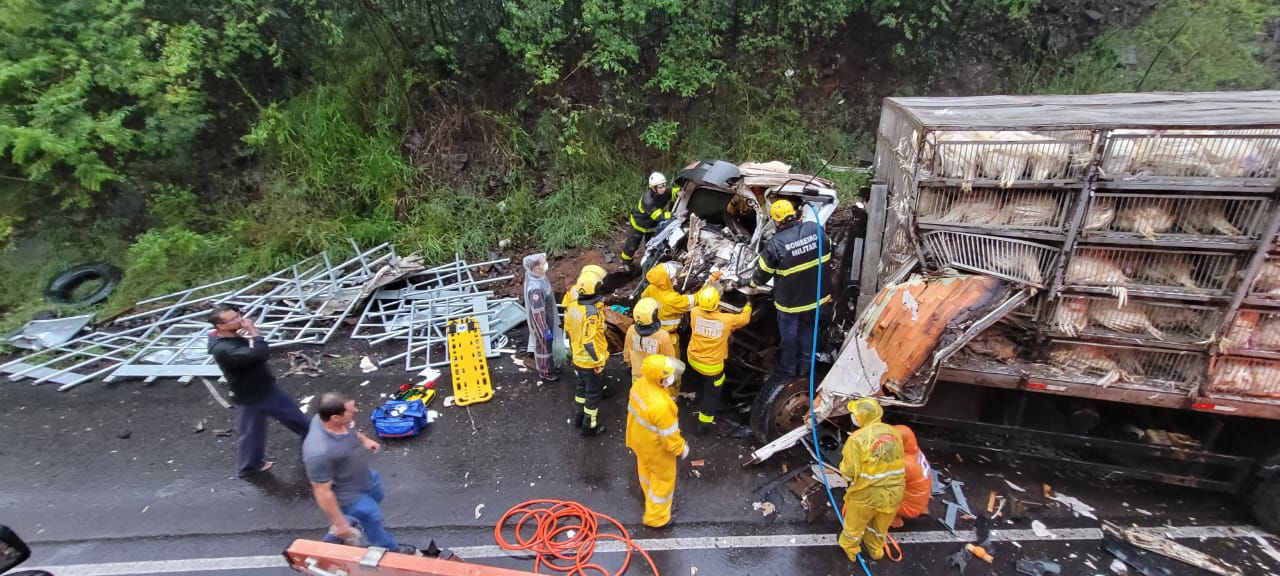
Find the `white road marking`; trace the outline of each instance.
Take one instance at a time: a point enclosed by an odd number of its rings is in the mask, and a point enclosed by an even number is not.
[[[49,571],[59,576],[126,576],[278,568],[288,568],[282,555],[270,555],[127,562],[36,567],[29,569]],[[634,542],[647,551],[815,547],[836,545],[836,536],[832,534],[794,534],[790,535],[767,535],[639,539]],[[1148,532],[1178,539],[1226,538],[1261,539],[1265,542],[1266,532],[1255,526],[1214,526],[1160,527],[1141,529]],[[1066,541],[1093,541],[1101,539],[1101,531],[1095,528],[1050,529],[1052,538],[1041,537],[1028,530],[997,530],[992,533],[992,541],[1012,541],[1023,542],[1055,540]],[[894,537],[901,544],[926,544],[971,542],[975,537],[974,531],[959,531],[956,535],[944,530],[895,533]],[[505,551],[493,545],[450,548],[462,558],[477,559],[523,555]],[[595,548],[599,553],[618,552],[624,548],[618,541],[604,541]]]

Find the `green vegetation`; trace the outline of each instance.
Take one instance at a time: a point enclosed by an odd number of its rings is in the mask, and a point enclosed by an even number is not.
[[[195,4],[161,0],[0,0],[0,279],[0,330],[12,328],[43,308],[39,293],[57,272],[76,263],[106,259],[126,270],[122,286],[99,313],[118,313],[140,298],[232,275],[266,272],[328,248],[344,255],[349,237],[364,245],[393,241],[403,253],[420,249],[429,261],[486,256],[500,244],[559,253],[606,240],[623,227],[623,215],[652,169],[673,173],[693,159],[784,160],[802,171],[859,164],[860,152],[872,149],[878,99],[889,94],[959,90],[940,81],[959,66],[982,59],[1000,90],[1027,92],[1236,89],[1275,86],[1277,76],[1262,35],[1279,14],[1268,0],[1176,0],[1162,3],[1132,27],[1097,31],[1079,46],[1044,50],[1051,0],[977,0],[962,3],[915,0],[578,0],[404,0],[318,4],[310,0],[216,0]],[[866,178],[850,171],[827,172],[850,200]]]

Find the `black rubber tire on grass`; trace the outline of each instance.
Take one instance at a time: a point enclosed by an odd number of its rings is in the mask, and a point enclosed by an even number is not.
[[[110,264],[99,262],[79,265],[71,268],[58,275],[49,284],[44,293],[46,300],[58,304],[63,304],[81,308],[92,306],[106,300],[118,285],[122,277],[122,270]],[[92,280],[100,280],[101,284],[95,291],[78,300],[73,300],[73,292],[81,285]]]

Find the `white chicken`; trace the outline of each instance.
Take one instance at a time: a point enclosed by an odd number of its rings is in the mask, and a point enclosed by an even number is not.
[[[1242,231],[1234,226],[1224,213],[1222,201],[1205,200],[1195,202],[1189,205],[1178,221],[1178,227],[1185,232],[1195,234],[1209,234],[1229,236],[1242,236]]]
[[[1280,316],[1272,315],[1261,322],[1251,341],[1252,346],[1257,350],[1270,351],[1280,351]]]
[[[1253,292],[1271,296],[1280,295],[1280,260],[1269,260],[1264,262],[1255,279],[1252,289]]]
[[[1058,331],[1070,337],[1075,337],[1087,328],[1090,302],[1087,298],[1062,298],[1055,310],[1055,321]]]
[[[986,146],[980,143],[966,144],[962,142],[974,142],[988,140],[987,135],[991,132],[971,131],[946,131],[936,133],[936,148],[938,156],[938,177],[963,179],[961,186],[964,191],[972,190],[972,181],[978,176]]]
[[[1115,203],[1113,199],[1109,198],[1094,198],[1090,203],[1083,226],[1084,231],[1106,230],[1113,221],[1115,217]]]
[[[1015,194],[1006,200],[1000,216],[996,223],[1019,227],[1030,227],[1041,226],[1053,222],[1058,213],[1059,205],[1058,196],[1050,192],[1025,191]]]
[[[1119,299],[1119,304],[1122,308],[1127,302],[1127,290],[1126,286],[1131,280],[1118,265],[1105,257],[1089,251],[1082,251],[1071,259],[1067,269],[1066,282],[1070,284],[1088,286],[1102,286],[1107,288],[1110,293]]]
[[[993,358],[1003,361],[1014,360],[1017,356],[1017,348],[1015,343],[1000,331],[996,330],[986,330],[967,344],[965,350],[977,355]]]
[[[1196,288],[1200,288],[1193,275],[1195,268],[1192,261],[1183,256],[1168,254],[1163,254],[1150,260],[1139,271],[1139,278],[1162,286]]]
[[[974,193],[961,195],[944,215],[938,218],[938,222],[974,224],[978,225],[995,223],[1001,217],[997,197],[993,194],[986,194]]]
[[[1176,219],[1172,209],[1172,201],[1168,199],[1145,199],[1135,201],[1121,208],[1115,216],[1114,227],[1119,230],[1125,230],[1137,232],[1149,240],[1156,240],[1156,234],[1167,232],[1174,226]]]
[[[1247,311],[1240,311],[1227,332],[1219,343],[1220,352],[1227,353],[1249,348],[1251,340],[1259,324],[1260,317],[1257,312]]]
[[[1039,286],[1044,286],[1044,278],[1039,261],[1033,253],[1027,252],[1012,253],[1000,251],[987,254],[987,269],[1017,279]]]
[[[1261,361],[1250,362],[1246,361],[1225,359],[1221,361],[1214,372],[1210,388],[1210,392],[1273,398],[1280,397],[1280,364]]]
[[[1082,375],[1098,377],[1097,384],[1104,388],[1122,380],[1128,380],[1132,378],[1122,367],[1120,363],[1113,359],[1104,348],[1086,345],[1056,346],[1050,353],[1050,358],[1053,363],[1064,370]]]
[[[1114,308],[1098,306],[1090,307],[1088,314],[1088,318],[1091,323],[1119,332],[1128,333],[1146,332],[1158,340],[1164,340],[1164,335],[1150,320],[1147,313],[1147,307],[1141,304],[1131,304],[1127,306]]]

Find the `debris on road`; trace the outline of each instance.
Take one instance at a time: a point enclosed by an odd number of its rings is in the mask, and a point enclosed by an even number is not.
[[[1125,563],[1117,559],[1114,559],[1109,567],[1110,571],[1117,576],[1128,576],[1129,572],[1128,567]]]
[[[1015,569],[1018,573],[1030,576],[1052,576],[1061,574],[1061,565],[1047,560],[1033,560],[1025,559],[1020,559],[1016,562]]]
[[[198,434],[203,432],[206,427],[206,420],[202,419],[196,422],[193,427],[193,432]]]
[[[229,429],[215,429],[214,433],[216,437],[230,437],[233,435],[234,429],[227,428]]]
[[[360,361],[359,366],[363,373],[370,373],[378,370],[378,366],[372,362],[368,356],[364,356]]]
[[[120,433],[116,435],[116,438],[121,439],[127,439],[131,438],[132,433],[130,429],[126,429]]]
[[[291,351],[286,354],[291,365],[283,374],[283,376],[299,375],[307,377],[319,377],[325,373],[321,368],[320,355],[309,355],[302,351]]]
[[[1006,479],[1003,481],[1012,489],[1018,492],[1026,493],[1026,490],[1020,486]]]
[[[1119,526],[1109,522],[1103,521],[1102,526],[1104,532],[1122,538],[1130,544],[1138,548],[1194,566],[1221,576],[1243,576],[1243,572],[1238,568],[1217,558],[1203,553],[1164,537],[1150,532],[1133,529],[1122,530]]]
[[[766,517],[776,512],[776,506],[770,502],[767,501],[763,502],[753,502],[752,506],[754,510],[762,512],[762,516]]]
[[[1057,537],[1053,533],[1049,531],[1044,523],[1038,520],[1034,520],[1031,525],[1033,533],[1040,538],[1047,538],[1052,539]]]
[[[474,518],[478,520],[481,516],[483,508],[485,508],[485,504],[480,502],[474,509]]]
[[[61,345],[69,341],[81,332],[93,320],[94,314],[43,320],[34,320],[27,323],[15,334],[7,339],[10,345],[19,348],[36,351]]]
[[[1076,498],[1059,493],[1056,493],[1048,498],[1048,499],[1062,504],[1071,510],[1075,516],[1084,516],[1096,520],[1098,519],[1094,514],[1095,508],[1084,503]]]

